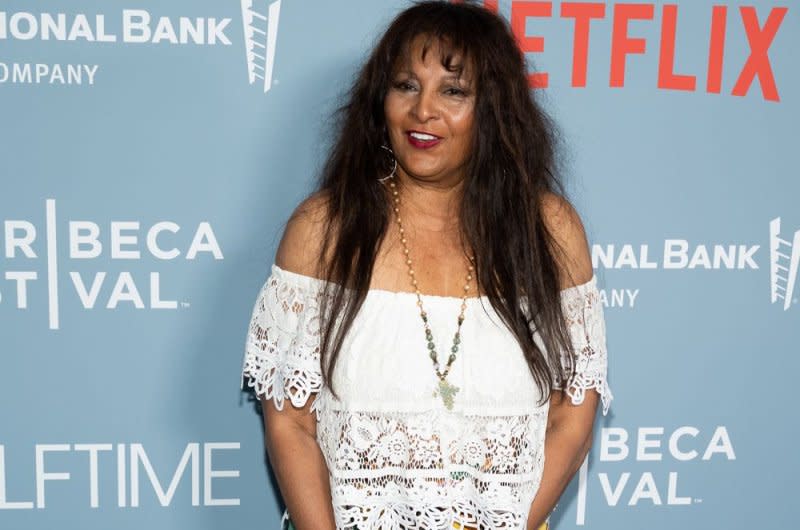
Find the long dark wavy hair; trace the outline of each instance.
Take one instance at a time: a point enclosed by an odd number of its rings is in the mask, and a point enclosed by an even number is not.
[[[545,403],[555,386],[555,377],[564,382],[575,367],[562,365],[559,352],[571,346],[560,303],[560,271],[555,258],[559,248],[542,219],[541,197],[546,191],[565,197],[563,185],[555,175],[557,128],[536,102],[528,86],[526,61],[504,19],[478,5],[425,0],[405,9],[393,20],[355,79],[345,104],[337,111],[337,135],[314,192],[325,201],[324,235],[318,268],[329,282],[327,295],[320,300],[323,318],[321,346],[323,379],[333,393],[332,376],[344,339],[368,292],[375,259],[388,227],[392,205],[386,186],[376,179],[392,171],[381,145],[385,140],[384,100],[395,67],[406,58],[417,35],[440,45],[442,65],[451,70],[468,62],[473,68],[477,88],[471,154],[467,167],[459,213],[461,241],[474,252],[475,279],[499,316],[518,341]],[[543,352],[533,339],[533,329],[539,332],[544,348]],[[528,302],[520,308],[521,297]]]

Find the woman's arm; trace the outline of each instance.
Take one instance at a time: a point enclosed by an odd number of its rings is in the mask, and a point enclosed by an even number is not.
[[[310,409],[314,396],[301,408],[295,408],[288,399],[284,402],[283,411],[278,411],[271,400],[262,399],[266,449],[283,498],[296,530],[335,530],[327,466],[321,451],[316,441],[316,416]]]
[[[572,405],[562,391],[554,391],[551,396],[545,440],[545,460],[543,473],[540,485],[530,510],[527,523],[527,530],[536,530],[552,511],[572,478],[580,467],[591,446],[593,423],[598,400],[597,391],[587,391],[582,405]]]
[[[310,408],[317,395],[312,395],[302,407],[294,407],[287,395],[281,411],[277,410],[272,401],[262,400],[266,448],[283,498],[292,521],[297,530],[335,530],[328,469],[322,453],[316,441],[316,417]],[[324,198],[315,195],[306,199],[297,207],[288,221],[276,253],[275,262],[281,268],[309,276],[315,276],[318,256],[321,251],[323,234],[322,230],[326,204]]]
[[[528,530],[536,530],[552,511],[572,478],[580,467],[592,444],[594,418],[599,398],[597,390],[587,390],[580,405],[573,404],[567,393],[555,389],[551,394],[545,440],[545,461],[541,483],[530,509],[527,525]],[[558,247],[556,254],[561,271],[562,283],[561,288],[565,289],[591,280],[593,273],[588,242],[580,217],[568,202],[553,194],[546,194],[542,199],[542,213],[544,220]]]

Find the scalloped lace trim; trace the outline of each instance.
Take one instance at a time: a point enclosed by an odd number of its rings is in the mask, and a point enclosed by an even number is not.
[[[572,403],[578,405],[583,403],[587,390],[595,389],[601,398],[603,415],[607,415],[613,396],[607,381],[607,367],[606,330],[602,304],[594,275],[591,281],[580,286],[562,291],[562,307],[573,344],[573,354],[574,372],[567,383],[566,392]],[[568,366],[567,352],[562,352],[562,364]],[[556,378],[557,387],[564,388],[563,382]]]
[[[260,291],[255,304],[247,336],[242,378],[256,392],[257,396],[272,399],[277,409],[282,410],[286,397],[296,407],[303,407],[311,395],[322,390],[322,376],[320,370],[320,315],[317,297],[310,296],[301,288],[272,275],[265,283]],[[316,401],[312,405],[312,410],[316,410]]]

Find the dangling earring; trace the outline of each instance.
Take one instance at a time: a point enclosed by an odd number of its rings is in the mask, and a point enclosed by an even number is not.
[[[397,161],[391,148],[387,144],[382,144],[381,149],[385,150],[391,158],[393,166],[388,176],[376,179],[380,182],[383,182],[388,179],[394,176],[397,168]]]

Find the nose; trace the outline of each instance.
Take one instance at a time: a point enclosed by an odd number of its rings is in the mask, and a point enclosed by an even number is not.
[[[434,91],[429,90],[420,90],[419,94],[411,110],[413,115],[421,122],[425,122],[436,117],[438,113],[436,100]]]

